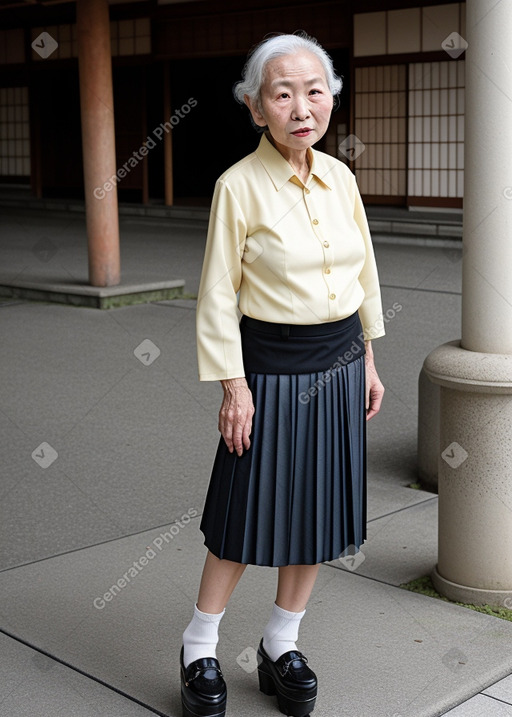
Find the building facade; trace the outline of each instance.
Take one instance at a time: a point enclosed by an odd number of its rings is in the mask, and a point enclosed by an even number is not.
[[[303,30],[316,37],[332,56],[345,85],[328,131],[317,147],[351,164],[366,203],[461,208],[463,195],[465,2],[387,0],[331,0],[312,2],[254,0],[243,7],[231,0],[215,2],[110,2],[110,22],[117,172],[114,181],[121,201],[208,205],[216,177],[232,163],[254,149],[257,139],[246,109],[235,102],[230,88],[240,75],[248,50],[269,33]],[[84,190],[75,2],[29,4],[12,0],[0,6],[0,186],[29,187],[34,196],[82,197]],[[108,179],[98,192],[109,192]]]

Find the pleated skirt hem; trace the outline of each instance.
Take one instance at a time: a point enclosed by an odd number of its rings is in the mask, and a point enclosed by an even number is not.
[[[326,371],[297,374],[247,373],[247,379],[255,407],[250,447],[241,457],[229,452],[222,437],[219,442],[206,499],[201,525],[207,548],[219,558],[252,565],[275,566],[315,564],[336,559],[353,545],[355,553],[366,538],[366,443],[364,355],[345,365],[339,365]]]

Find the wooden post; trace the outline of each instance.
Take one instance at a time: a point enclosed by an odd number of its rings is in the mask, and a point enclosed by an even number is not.
[[[120,283],[120,259],[114,119],[110,37],[109,10],[107,0],[77,0],[77,20],[81,115],[86,215],[89,263],[89,281],[94,286],[113,286]]]
[[[164,171],[165,193],[165,204],[172,207],[174,198],[173,191],[173,159],[172,132],[169,131],[164,133]],[[164,85],[163,89],[164,107],[164,122],[168,122],[171,116],[170,78],[170,70],[168,59],[164,64]]]

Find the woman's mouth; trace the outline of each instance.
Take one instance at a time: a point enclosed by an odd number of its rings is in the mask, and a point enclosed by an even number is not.
[[[305,137],[309,136],[312,132],[313,131],[312,129],[308,127],[304,127],[297,130],[291,133],[292,134],[297,137]]]

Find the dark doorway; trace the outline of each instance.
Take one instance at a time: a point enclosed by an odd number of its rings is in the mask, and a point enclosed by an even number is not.
[[[171,99],[173,114],[192,99],[198,103],[173,129],[173,162],[175,203],[205,205],[210,203],[215,181],[222,172],[234,163],[256,149],[260,136],[252,126],[247,108],[238,104],[232,93],[232,86],[240,78],[246,56],[231,57],[172,60],[171,65]],[[340,49],[331,52],[337,73],[344,76],[344,86],[340,101],[331,122],[333,132],[340,122],[348,122],[350,102],[349,72],[350,62],[348,50]],[[319,150],[326,151],[327,138],[317,144]]]
[[[43,195],[49,197],[83,197],[83,174],[78,67],[77,62],[67,67],[54,68],[50,66],[45,66],[45,72],[39,72],[31,87],[31,100],[34,104],[34,108],[40,141],[40,163]]]
[[[175,197],[177,202],[193,203],[195,199],[204,204],[211,197],[216,179],[228,167],[255,149],[258,141],[257,134],[250,123],[248,111],[236,102],[232,93],[232,86],[240,77],[245,57],[229,57],[225,58],[204,58],[188,60],[175,60],[171,62],[171,99],[173,114],[192,99],[198,103],[173,129],[173,162]]]
[[[146,136],[146,91],[145,87],[146,77],[145,68],[140,66],[118,66],[113,68],[113,87],[116,157],[116,166],[118,170],[124,166],[128,166],[128,170],[118,183],[117,188],[119,202],[133,202],[140,203],[144,201],[144,173],[146,169],[145,164],[148,160],[137,161],[136,166],[126,164],[142,146]]]

